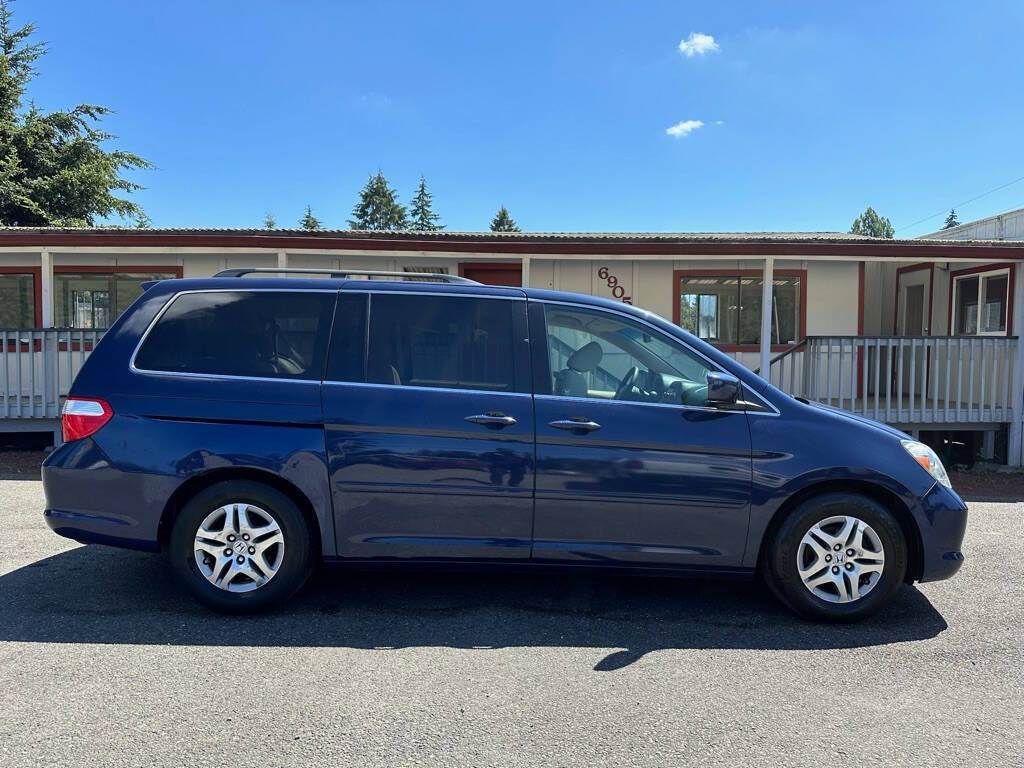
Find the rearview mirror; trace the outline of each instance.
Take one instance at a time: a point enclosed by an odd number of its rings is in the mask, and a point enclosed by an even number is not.
[[[709,405],[734,405],[739,400],[741,384],[738,378],[730,374],[722,372],[707,372],[707,400]]]

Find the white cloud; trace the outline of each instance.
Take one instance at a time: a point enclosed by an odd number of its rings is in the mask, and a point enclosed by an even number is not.
[[[719,126],[724,124],[724,121],[722,120],[716,120],[714,124]]]
[[[702,120],[686,120],[673,125],[666,129],[666,134],[676,138],[681,138],[687,136],[693,131],[705,125]]]
[[[688,38],[680,41],[678,48],[681,53],[690,58],[696,55],[702,56],[708,53],[719,51],[719,46],[715,41],[713,36],[701,33],[691,32]]]

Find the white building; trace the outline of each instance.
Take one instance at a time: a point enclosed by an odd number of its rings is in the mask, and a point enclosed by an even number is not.
[[[1020,241],[1024,240],[1024,207],[1014,210],[923,235],[920,239],[957,240],[969,240]]]
[[[752,368],[768,367],[772,381],[793,393],[849,409],[917,433],[959,431],[962,436],[980,435],[979,452],[1019,464],[1024,403],[1024,359],[1014,332],[1024,324],[1024,306],[1013,297],[1024,295],[1023,243],[987,241],[881,240],[836,233],[384,233],[341,231],[41,229],[0,229],[0,327],[2,331],[0,431],[51,429],[73,375],[96,338],[140,292],[142,281],[167,277],[205,277],[231,267],[317,268],[357,273],[361,270],[456,273],[484,282],[581,292],[628,302],[661,315],[698,334]]]

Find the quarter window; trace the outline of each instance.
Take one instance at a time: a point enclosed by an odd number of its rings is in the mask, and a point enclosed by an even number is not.
[[[545,304],[545,320],[552,395],[687,405],[705,405],[707,396],[707,375],[711,365],[683,345],[657,333],[648,327],[621,317],[602,312]]]
[[[178,296],[161,316],[136,356],[135,364],[138,369],[169,372],[293,379],[322,379],[327,343],[336,294],[318,292],[226,291],[189,293]]]
[[[367,382],[391,385],[499,391],[514,391],[514,365],[513,300],[431,295],[371,294],[366,377]]]

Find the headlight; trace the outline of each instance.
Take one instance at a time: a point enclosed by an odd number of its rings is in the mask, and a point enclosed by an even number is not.
[[[900,440],[901,444],[908,453],[936,480],[947,488],[951,488],[951,483],[942,463],[936,453],[929,447],[923,443],[911,440]]]

